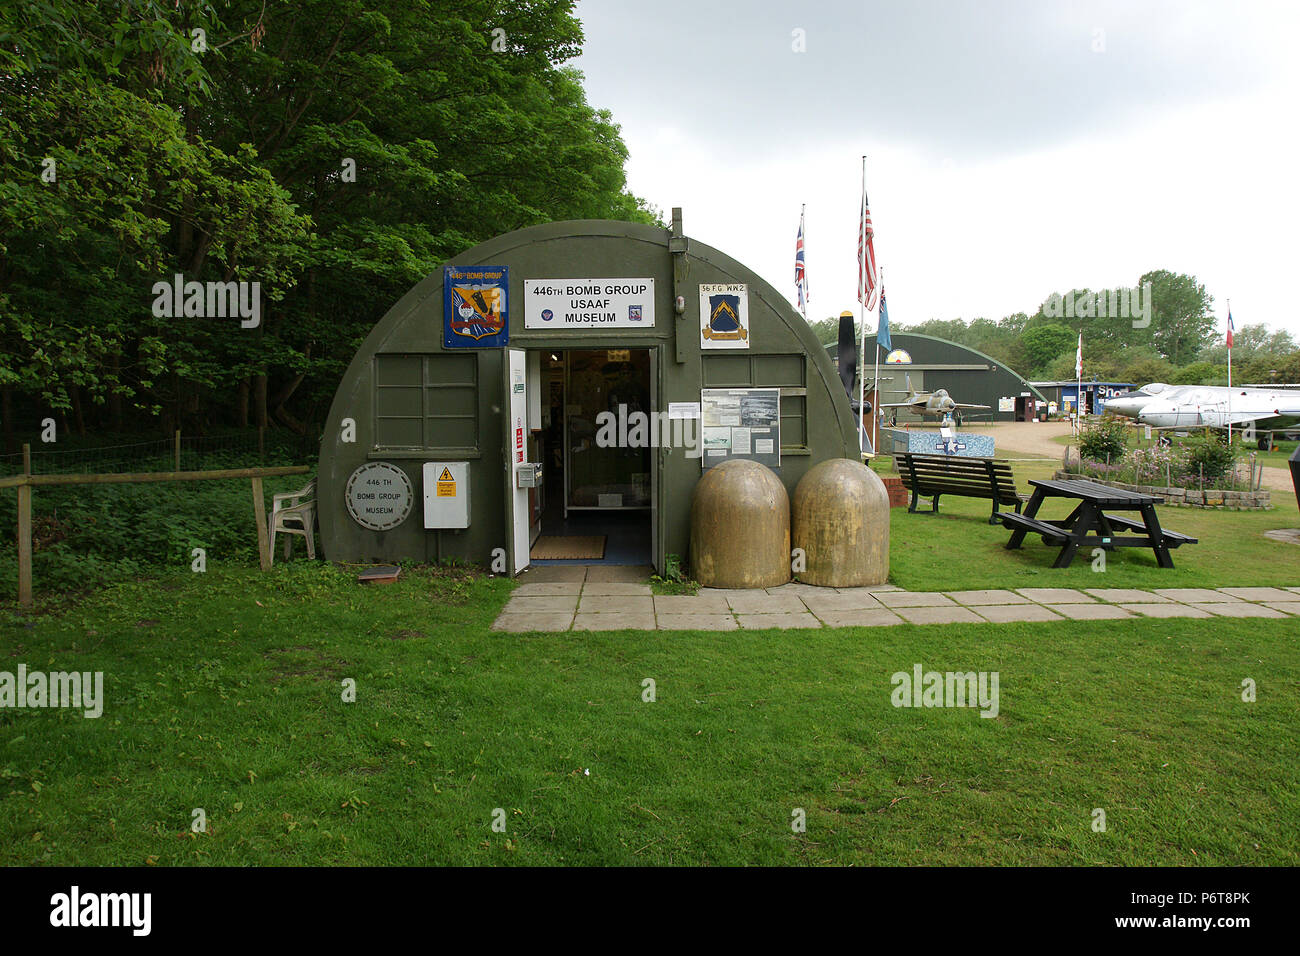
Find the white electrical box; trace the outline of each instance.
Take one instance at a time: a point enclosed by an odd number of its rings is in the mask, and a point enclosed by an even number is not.
[[[543,483],[543,467],[541,463],[523,463],[516,465],[516,487],[522,489],[540,487]]]
[[[422,468],[424,504],[424,528],[429,529],[464,529],[469,527],[470,517],[470,507],[469,462],[425,462]]]

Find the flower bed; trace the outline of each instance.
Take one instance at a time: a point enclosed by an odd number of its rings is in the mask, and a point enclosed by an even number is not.
[[[1178,507],[1210,508],[1226,510],[1267,510],[1271,508],[1270,490],[1244,491],[1139,485],[1097,478],[1064,470],[1058,470],[1053,476],[1058,479],[1089,480],[1103,485],[1133,492],[1164,497],[1166,505]]]

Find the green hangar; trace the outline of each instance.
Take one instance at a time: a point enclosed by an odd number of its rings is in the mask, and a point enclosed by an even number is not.
[[[926,335],[894,331],[890,337],[891,348],[880,352],[879,363],[880,401],[872,394],[875,348],[875,335],[867,335],[863,372],[867,377],[867,400],[872,406],[906,401],[909,383],[917,393],[945,389],[956,402],[989,405],[989,411],[973,410],[963,416],[966,421],[1025,421],[1034,419],[1039,411],[1046,408],[1047,400],[1039,390],[1014,371],[989,356],[963,345]],[[905,409],[897,409],[898,423],[919,422],[922,418]],[[837,369],[836,344],[825,347]],[[892,421],[894,409],[885,411]]]
[[[803,319],[775,289],[737,261],[682,234],[680,210],[674,210],[672,228],[608,221],[559,222],[513,231],[469,250],[410,290],[374,327],[349,365],[331,406],[320,455],[317,498],[322,547],[327,558],[346,562],[468,560],[513,575],[537,560],[649,564],[662,571],[667,555],[687,555],[691,497],[704,470],[731,457],[751,458],[772,468],[791,493],[801,476],[821,460],[859,456],[857,426],[831,359]]]

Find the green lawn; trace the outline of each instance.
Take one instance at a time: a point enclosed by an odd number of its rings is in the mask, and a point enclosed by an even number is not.
[[[108,703],[97,721],[62,711],[0,710],[0,861],[9,864],[1142,864],[1300,864],[1300,783],[1295,772],[1300,713],[1299,622],[1220,619],[710,633],[643,632],[504,635],[488,628],[512,586],[509,581],[410,569],[396,585],[363,587],[332,566],[299,561],[264,574],[235,565],[115,586],[61,612],[3,619],[4,668],[104,670]],[[1106,574],[1049,571],[1044,547],[1012,556],[970,508],[931,518],[894,511],[894,563],[899,584],[929,588],[1035,584],[1206,583],[1218,562],[1224,584],[1254,580],[1213,544],[1180,551],[1175,573],[1117,564]],[[1001,714],[988,720],[972,709],[895,709],[890,676],[920,663],[927,669],[998,671]],[[1254,554],[1263,580],[1282,580],[1281,552]],[[942,574],[926,571],[919,549],[944,542]],[[190,833],[192,809],[206,810],[208,833]],[[357,702],[341,701],[341,680],[357,680]],[[1246,677],[1258,683],[1257,703],[1240,700]],[[656,681],[657,701],[642,702],[643,679]],[[807,812],[807,833],[790,829],[797,808]],[[1091,829],[1096,808],[1107,811],[1107,832]],[[491,829],[495,808],[505,811],[506,833]],[[1221,547],[1237,548],[1244,534],[1224,532]],[[1294,554],[1288,584],[1300,584]]]
[[[985,524],[992,506],[985,500],[942,496],[939,514],[909,514],[903,507],[891,510],[891,581],[910,590],[949,590],[1000,587],[1208,587],[1300,584],[1300,547],[1263,537],[1264,530],[1300,527],[1300,517],[1294,496],[1275,494],[1269,511],[1219,511],[1179,507],[1157,507],[1162,526],[1199,538],[1199,543],[1173,550],[1174,569],[1159,569],[1150,550],[1122,549],[1106,554],[1105,571],[1093,571],[1092,553],[1080,551],[1069,569],[1051,568],[1060,547],[1044,545],[1038,536],[1029,535],[1017,552],[1004,549],[1010,533],[1000,525]],[[1027,495],[1031,478],[1050,478],[1058,466],[1045,462],[1017,462],[1012,465],[1021,489]],[[1038,517],[1052,519],[1067,517],[1072,506],[1064,499],[1046,501]],[[893,474],[882,466],[880,474]]]

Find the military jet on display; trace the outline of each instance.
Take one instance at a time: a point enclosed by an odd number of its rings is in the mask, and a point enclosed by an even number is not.
[[[1230,425],[1249,436],[1252,431],[1257,435],[1260,450],[1272,448],[1272,432],[1288,430],[1300,424],[1300,394],[1293,390],[1260,388],[1243,388],[1220,386],[1189,386],[1172,390],[1168,397],[1162,394],[1143,404],[1138,414],[1138,420],[1154,427],[1190,428],[1203,427],[1226,429]]]
[[[923,417],[936,417],[947,421],[960,414],[960,409],[990,409],[989,405],[960,403],[953,400],[945,389],[938,389],[932,392],[917,393],[911,384],[910,375],[905,378],[909,396],[906,401],[898,403],[882,403],[880,408],[906,408]]]
[[[1105,413],[1135,418],[1146,405],[1158,398],[1163,400],[1171,398],[1180,391],[1192,386],[1173,386],[1163,383],[1151,383],[1137,389],[1121,393],[1105,400]]]

